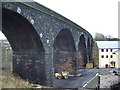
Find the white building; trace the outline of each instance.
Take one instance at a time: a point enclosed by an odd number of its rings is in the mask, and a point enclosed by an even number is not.
[[[117,56],[120,56],[120,47],[118,43],[120,43],[120,41],[96,41],[99,48],[99,68],[112,67],[120,68],[120,58]]]

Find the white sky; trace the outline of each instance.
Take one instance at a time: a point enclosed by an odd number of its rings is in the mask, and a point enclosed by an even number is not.
[[[120,0],[34,0],[47,7],[53,10],[69,19],[76,23],[91,33],[93,36],[94,38],[95,33],[101,33],[105,35],[110,35],[114,37],[118,37],[118,1],[120,1]],[[2,34],[0,32],[0,39],[4,38]]]

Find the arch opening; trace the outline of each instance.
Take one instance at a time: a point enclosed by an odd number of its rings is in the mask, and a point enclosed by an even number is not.
[[[46,78],[45,65],[45,53],[44,48],[39,36],[34,28],[30,22],[26,19],[17,13],[3,8],[2,13],[2,31],[4,35],[5,35],[9,42],[12,48],[13,52],[13,73],[15,73],[17,74],[24,79],[25,79],[33,83],[44,84],[45,86],[46,82]]]
[[[12,55],[13,57],[12,51],[13,53],[11,46],[8,41],[7,39],[1,31],[0,32],[0,37],[1,35],[0,40],[0,56],[1,54],[0,61],[0,66],[3,70],[7,71],[6,70],[10,72],[12,71],[12,62],[13,60]]]
[[[87,54],[86,50],[87,52],[86,47],[85,38],[83,34],[82,34],[79,39],[78,48],[78,57],[79,61],[78,59],[79,66],[84,66],[82,67],[86,66],[87,60]]]
[[[53,60],[55,72],[59,72],[66,71],[70,73],[71,74],[76,74],[76,53],[75,55],[76,51],[74,40],[72,34],[69,29],[62,29],[57,36],[53,45],[54,51],[54,56]]]

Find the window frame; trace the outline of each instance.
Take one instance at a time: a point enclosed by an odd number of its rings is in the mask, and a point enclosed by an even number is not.
[[[104,49],[101,49],[101,52],[104,52]]]
[[[101,58],[104,58],[104,55],[101,55]]]
[[[110,55],[110,58],[113,58],[113,55]]]
[[[106,58],[108,58],[108,55],[106,55]]]
[[[114,49],[110,49],[110,52],[114,51],[112,50]]]
[[[106,49],[106,52],[108,52],[108,49]]]

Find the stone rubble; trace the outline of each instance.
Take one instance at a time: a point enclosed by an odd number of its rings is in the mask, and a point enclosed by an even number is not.
[[[116,75],[102,75],[100,78],[100,88],[110,88],[112,85],[117,84],[119,83],[119,79],[120,77]]]

